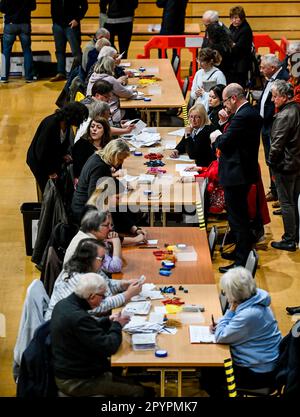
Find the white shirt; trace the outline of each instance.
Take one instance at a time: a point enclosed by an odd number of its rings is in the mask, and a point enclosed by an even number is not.
[[[277,72],[273,74],[273,75],[268,81],[262,96],[260,108],[260,113],[261,117],[264,117],[264,109],[265,103],[269,94],[271,90],[272,85],[275,80],[281,69],[281,67]]]
[[[193,99],[197,99],[196,102],[199,103],[203,104],[205,107],[207,111],[208,109],[208,102],[209,94],[208,92],[204,92],[202,96],[197,98],[195,93],[199,88],[203,88],[203,81],[216,81],[216,84],[219,84],[226,85],[226,79],[222,71],[221,71],[217,68],[213,66],[209,71],[204,71],[204,69],[201,69],[196,72],[193,82],[191,90],[191,96]]]

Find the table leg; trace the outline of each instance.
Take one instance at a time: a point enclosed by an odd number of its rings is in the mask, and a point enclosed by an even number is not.
[[[149,212],[150,220],[150,227],[154,227],[154,218],[155,214],[150,208],[150,214]]]
[[[166,227],[167,223],[167,218],[166,220],[167,214],[167,213],[163,211],[162,210],[161,216],[162,226],[165,227]]]
[[[160,384],[161,388],[160,392],[162,398],[163,397],[165,396],[165,369],[161,369],[161,373]]]
[[[160,111],[157,111],[156,114],[156,125],[157,127],[160,126]]]
[[[148,127],[150,127],[151,123],[151,112],[148,110],[146,110],[147,124]]]
[[[182,370],[180,369],[178,369],[178,388],[177,386],[178,392],[178,397],[182,397]]]

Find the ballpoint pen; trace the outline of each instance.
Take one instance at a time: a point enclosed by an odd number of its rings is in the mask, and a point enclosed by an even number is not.
[[[212,323],[213,327],[216,327],[216,323],[215,323],[213,314],[211,315]]]

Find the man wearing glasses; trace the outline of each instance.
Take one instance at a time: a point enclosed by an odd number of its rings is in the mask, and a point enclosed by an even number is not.
[[[136,397],[145,395],[144,387],[123,377],[116,377],[112,374],[110,364],[110,356],[117,352],[122,342],[122,327],[129,322],[130,317],[116,314],[96,320],[87,311],[93,309],[103,301],[107,286],[105,280],[97,274],[89,273],[81,276],[75,289],[70,295],[57,303],[53,311],[51,322],[51,339],[55,379],[58,389],[67,396],[77,397],[96,396],[125,396]]]
[[[252,247],[252,242],[247,200],[249,190],[251,185],[257,182],[258,178],[258,154],[260,139],[260,132],[262,124],[262,119],[258,113],[249,103],[246,99],[244,90],[239,84],[231,83],[223,90],[223,106],[227,113],[231,118],[226,130],[222,135],[220,131],[218,136],[214,132],[211,137],[215,147],[219,149],[221,153],[219,161],[219,180],[224,189],[225,200],[227,208],[228,220],[231,229],[236,239],[236,248],[234,254],[235,262],[227,266],[218,268],[223,273],[236,266],[245,266],[247,258]]]

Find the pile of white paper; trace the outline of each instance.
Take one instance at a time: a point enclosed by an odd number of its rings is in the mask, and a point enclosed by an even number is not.
[[[134,334],[138,333],[143,334],[153,333],[157,333],[161,330],[163,326],[161,324],[153,322],[146,321],[141,323],[135,322],[132,323],[132,319],[130,322],[126,324],[127,325],[123,327],[123,330],[130,334]]]
[[[148,147],[160,142],[161,138],[160,133],[154,133],[143,130],[138,134],[133,136],[132,138],[128,138],[127,140],[129,140],[131,145],[135,147],[135,148]]]
[[[216,343],[215,335],[210,332],[209,326],[189,326],[190,339],[190,343]]]
[[[132,345],[134,350],[154,350],[156,346],[156,333],[144,334],[145,333],[141,334],[133,334],[132,337]]]
[[[143,302],[131,302],[126,305],[122,311],[122,314],[127,315],[135,315],[133,314],[142,315],[147,315],[149,312],[151,308],[151,303],[150,301],[147,301]]]

